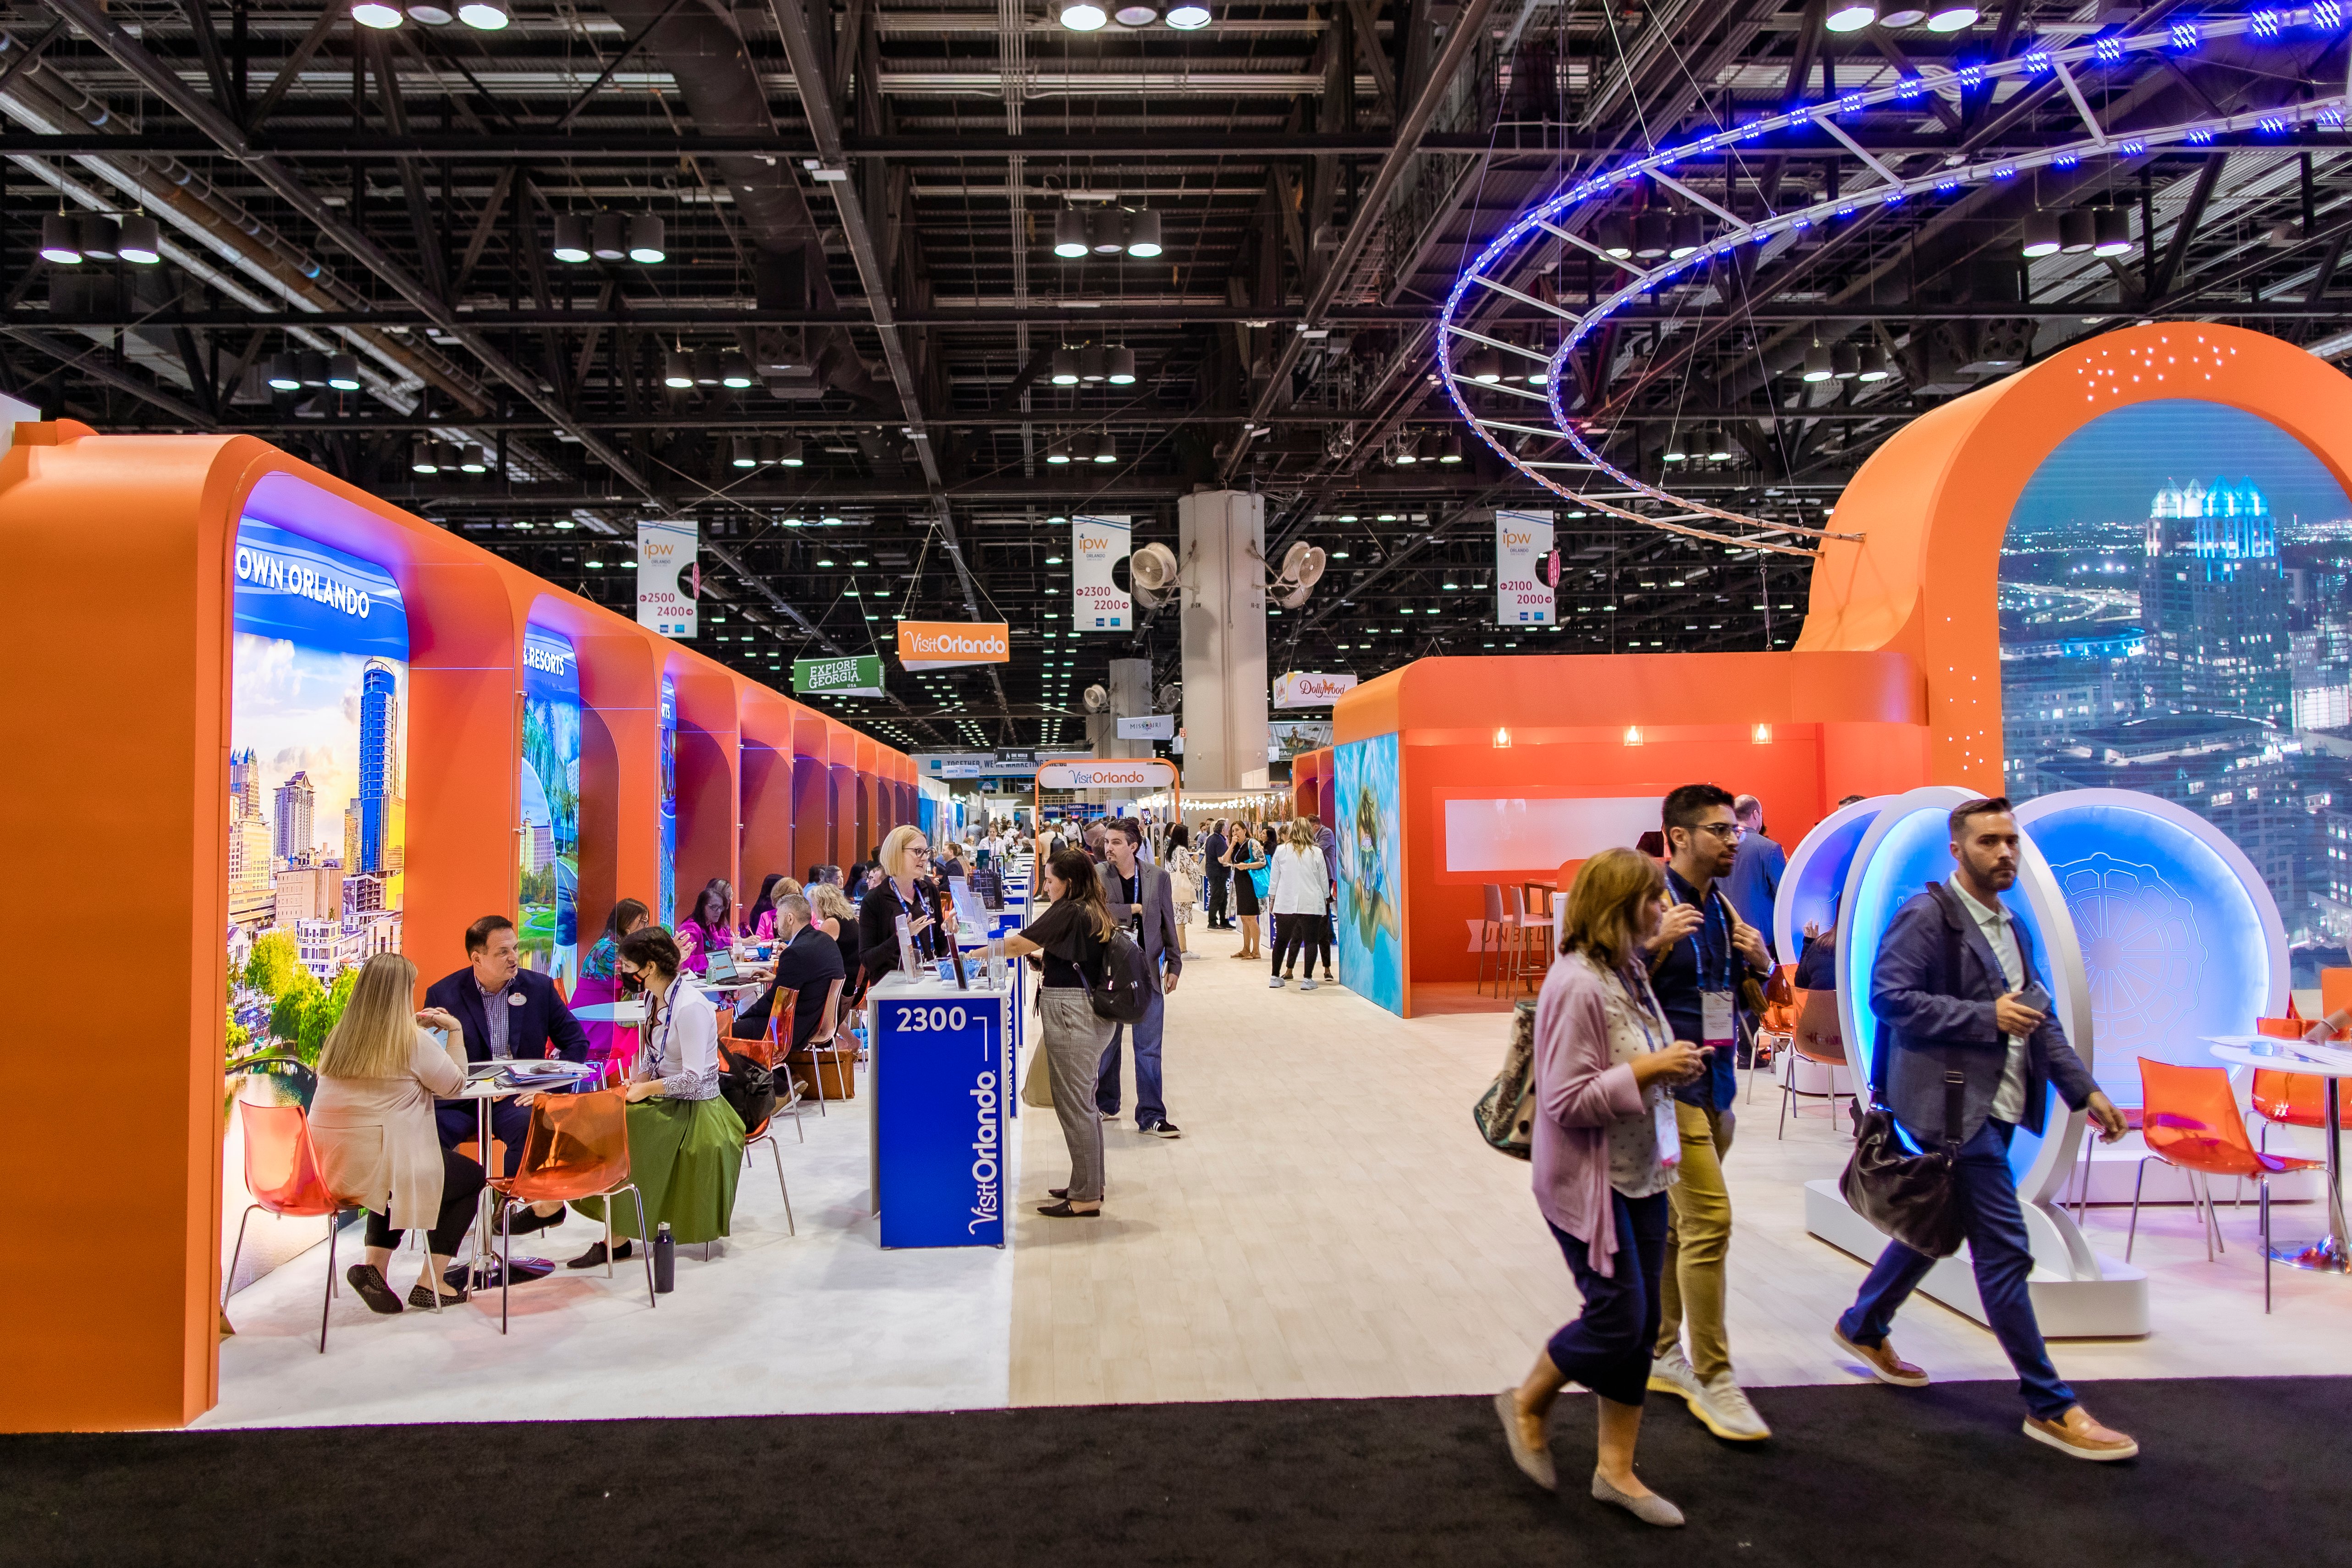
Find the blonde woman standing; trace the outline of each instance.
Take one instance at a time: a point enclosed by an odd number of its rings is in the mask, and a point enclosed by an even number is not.
[[[1706,1071],[1705,1052],[1689,1041],[1675,1040],[1648,979],[1643,956],[1670,903],[1661,866],[1635,850],[1611,848],[1584,863],[1569,896],[1559,957],[1550,967],[1538,999],[1535,1027],[1532,1175],[1537,1204],[1563,1253],[1582,1297],[1581,1315],[1555,1333],[1522,1384],[1496,1396],[1513,1461],[1546,1490],[1559,1484],[1548,1444],[1547,1417],[1563,1385],[1572,1380],[1596,1395],[1600,1440],[1590,1494],[1654,1526],[1679,1526],[1684,1515],[1634,1476],[1633,1456],[1659,1323],[1669,1201],[1680,1145],[1670,1089]]]
[[[472,1220],[486,1176],[478,1162],[441,1147],[435,1121],[435,1098],[455,1096],[464,1086],[466,1073],[442,1036],[462,1040],[460,1021],[442,1009],[412,1010],[418,971],[405,956],[386,953],[372,956],[362,970],[342,1015],[323,1043],[309,1123],[328,1190],[367,1204],[364,1260],[347,1270],[346,1279],[372,1311],[388,1315],[403,1311],[402,1301],[383,1274],[408,1228],[429,1228],[426,1261],[406,1303],[420,1308],[467,1301],[467,1290],[445,1286],[451,1258]]]

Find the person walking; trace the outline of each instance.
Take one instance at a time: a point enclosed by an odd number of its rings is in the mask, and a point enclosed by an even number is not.
[[[1675,1038],[1644,971],[1644,952],[1669,904],[1658,862],[1628,848],[1594,854],[1582,867],[1568,896],[1559,956],[1550,967],[1536,1007],[1533,1068],[1532,1182],[1537,1204],[1563,1253],[1583,1301],[1580,1315],[1553,1334],[1523,1382],[1495,1397],[1510,1451],[1519,1469],[1548,1491],[1559,1485],[1547,1434],[1549,1411],[1565,1384],[1574,1380],[1596,1395],[1599,1441],[1590,1495],[1654,1526],[1681,1526],[1683,1513],[1635,1476],[1634,1456],[1661,1312],[1661,1287],[1677,1137],[1669,1088],[1704,1076],[1704,1058],[1693,1041]]]
[[[1907,900],[1882,938],[1870,979],[1870,1002],[1882,1030],[1872,1065],[1871,1092],[1922,1149],[1950,1139],[1960,1145],[1955,1176],[1975,1281],[1987,1320],[2018,1375],[2027,1407],[2023,1434],[2074,1458],[2109,1462],[2137,1456],[2137,1441],[2092,1419],[2049,1359],[2027,1286],[2034,1264],[2008,1153],[2018,1126],[2040,1136],[2052,1089],[2072,1111],[2087,1111],[2107,1143],[2123,1136],[2126,1121],[2094,1080],[2047,1009],[2048,990],[2035,962],[2032,932],[2010,912],[2000,896],[2016,882],[2021,836],[2009,800],[1996,796],[1962,802],[1948,817],[1954,875]],[[1928,1375],[1895,1354],[1888,1338],[1894,1315],[1937,1260],[1891,1239],[1831,1337],[1881,1381],[1903,1387],[1925,1386]],[[1960,1125],[1947,1124],[1955,1089]]]
[[[1182,955],[1173,941],[1176,936],[1170,873],[1139,859],[1142,829],[1134,818],[1120,817],[1107,824],[1104,859],[1097,869],[1104,899],[1116,922],[1131,928],[1154,983],[1147,988],[1145,1012],[1131,1029],[1137,1082],[1137,1130],[1150,1136],[1173,1140],[1181,1134],[1166,1114],[1161,1057],[1165,999],[1176,988],[1182,969]],[[1121,1048],[1129,1032],[1128,1025],[1117,1024],[1100,1058],[1096,1103],[1106,1119],[1115,1119],[1119,1107]]]
[[[1167,838],[1166,862],[1171,881],[1171,895],[1176,921],[1177,952],[1189,956],[1188,934],[1198,904],[1201,872],[1199,857],[1192,847],[1190,828],[1180,821],[1170,828]]]
[[[1245,823],[1235,822],[1230,836],[1231,845],[1223,861],[1233,873],[1233,886],[1243,940],[1242,948],[1232,956],[1244,960],[1263,957],[1259,943],[1261,901],[1254,873],[1266,868],[1269,862],[1265,848]]]
[[[1201,846],[1206,889],[1206,927],[1211,930],[1229,929],[1231,924],[1225,915],[1228,886],[1233,874],[1225,858],[1232,848],[1225,832],[1226,823],[1223,819],[1211,822]]]
[[[1096,1217],[1101,1213],[1105,1185],[1104,1137],[1095,1099],[1100,1059],[1111,1038],[1111,1023],[1094,1013],[1088,990],[1103,982],[1103,954],[1118,924],[1105,902],[1093,862],[1082,852],[1064,847],[1039,868],[1039,886],[1050,905],[1024,930],[1003,938],[1008,956],[1039,956],[1045,971],[1038,996],[1041,1064],[1049,1075],[1053,1103],[1073,1165],[1067,1186],[1048,1190],[1058,1202],[1038,1209],[1052,1218]]]
[[[1736,798],[1732,810],[1741,832],[1730,869],[1724,879],[1724,894],[1741,918],[1762,933],[1769,950],[1775,903],[1787,864],[1786,850],[1765,833],[1763,806],[1756,796],[1743,794]]]
[[[1311,928],[1322,922],[1330,890],[1326,862],[1315,838],[1314,823],[1300,817],[1290,823],[1287,835],[1272,858],[1269,873],[1269,901],[1275,929],[1270,988],[1281,988],[1294,975],[1295,961],[1302,952],[1307,953],[1307,972],[1301,989],[1318,989],[1309,942]]]
[[[1683,1397],[1694,1416],[1719,1438],[1751,1441],[1769,1437],[1769,1429],[1733,1376],[1725,1319],[1727,1262],[1733,1215],[1721,1165],[1734,1139],[1740,980],[1769,975],[1770,960],[1759,932],[1742,919],[1716,885],[1733,862],[1738,830],[1729,792],[1711,784],[1691,784],[1670,792],[1662,805],[1662,828],[1669,855],[1665,876],[1673,904],[1650,947],[1651,978],[1678,1039],[1693,1040],[1706,1052],[1707,1071],[1675,1090],[1681,1153],[1666,1242],[1662,1317],[1650,1388]],[[1691,1343],[1686,1354],[1680,1342],[1686,1321]]]

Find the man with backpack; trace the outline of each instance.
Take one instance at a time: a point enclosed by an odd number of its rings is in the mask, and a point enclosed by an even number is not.
[[[1165,995],[1175,990],[1182,966],[1170,873],[1138,858],[1143,831],[1137,820],[1121,816],[1103,824],[1105,857],[1096,870],[1112,916],[1131,932],[1141,951],[1148,977],[1143,1015],[1132,1025],[1138,1093],[1136,1114],[1139,1132],[1167,1140],[1181,1137],[1181,1131],[1168,1120],[1163,1094],[1161,1051]],[[1129,1026],[1118,1024],[1102,1058],[1096,1101],[1105,1119],[1115,1119],[1119,1109],[1121,1046]]]

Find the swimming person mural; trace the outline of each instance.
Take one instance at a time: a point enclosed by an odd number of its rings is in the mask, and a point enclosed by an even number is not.
[[[1335,797],[1339,809],[1336,831],[1341,845],[1340,890],[1336,904],[1340,981],[1357,994],[1393,1012],[1402,1013],[1404,1005],[1400,838],[1397,816],[1399,753],[1395,736],[1389,734],[1343,745],[1335,753]]]
[[[1368,788],[1360,789],[1353,818],[1351,842],[1354,874],[1346,880],[1342,896],[1343,918],[1352,925],[1354,936],[1368,949],[1375,948],[1383,931],[1394,941],[1402,936],[1399,916],[1387,886],[1382,846],[1379,835],[1380,813],[1377,802]]]

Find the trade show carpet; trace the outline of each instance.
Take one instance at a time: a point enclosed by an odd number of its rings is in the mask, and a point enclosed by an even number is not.
[[[412,1563],[525,1557],[573,1564],[762,1562],[852,1564],[1595,1563],[1620,1564],[2342,1563],[2352,1559],[2344,1486],[2352,1470],[2352,1379],[2129,1381],[2083,1386],[2086,1405],[2142,1440],[2144,1457],[2119,1466],[2076,1462],[2025,1440],[2013,1386],[1978,1382],[1907,1393],[1872,1385],[1762,1389],[1757,1400],[1778,1431],[1770,1443],[1737,1448],[1710,1439],[1673,1402],[1652,1399],[1641,1471],[1690,1516],[1685,1531],[1652,1531],[1584,1496],[1592,1441],[1589,1399],[1566,1401],[1553,1443],[1568,1496],[1541,1494],[1511,1468],[1490,1403],[1468,1397],[1019,1409],[961,1414],[354,1427],[0,1438],[0,1561],[42,1564]]]

